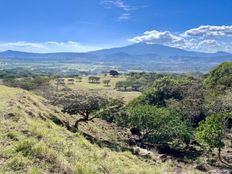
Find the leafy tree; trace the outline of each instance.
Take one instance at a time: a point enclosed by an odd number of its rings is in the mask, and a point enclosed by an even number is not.
[[[115,87],[119,90],[123,90],[122,89],[125,91],[127,91],[127,89],[132,86],[132,83],[130,81],[121,81],[117,82]]]
[[[139,91],[141,87],[140,84],[137,83],[136,85],[136,83],[132,85],[132,90],[135,91]]]
[[[82,81],[82,77],[78,77],[76,78],[78,82],[81,82]]]
[[[124,101],[121,99],[109,99],[106,106],[102,112],[100,113],[100,117],[105,120],[109,122],[115,122],[117,118],[121,116],[121,111],[124,106]]]
[[[221,159],[221,150],[224,146],[223,138],[225,137],[226,128],[226,124],[229,119],[230,117],[231,119],[231,115],[227,113],[228,114],[222,113],[215,113],[210,116],[207,117],[206,120],[201,122],[199,126],[196,130],[195,137],[196,141],[208,150],[213,150],[211,149],[217,148],[218,150],[218,157],[220,161]]]
[[[107,86],[109,86],[110,80],[108,79],[104,80],[103,79],[103,84]]]
[[[68,79],[68,84],[71,85],[73,85],[75,83],[75,79],[71,78]]]
[[[183,97],[183,88],[187,85],[188,81],[186,80],[180,80],[174,79],[170,77],[166,76],[155,81],[152,88],[145,91],[142,97],[140,102],[141,104],[145,104],[161,106],[166,106],[166,100],[170,99],[181,100]]]
[[[78,128],[79,121],[80,122],[86,122],[91,120],[99,116],[99,112],[103,109],[106,104],[106,99],[96,95],[80,94],[75,92],[71,92],[73,93],[66,94],[60,98],[56,103],[61,105],[63,109],[62,111],[67,113],[71,115],[75,115],[78,114],[83,117],[79,119],[78,119],[75,124],[75,127]]]
[[[119,75],[118,71],[114,70],[112,70],[108,73],[112,76],[115,77]]]
[[[129,114],[126,115],[122,118],[124,122],[123,124],[130,128],[135,128],[139,129],[142,133],[142,140],[145,141],[156,144],[166,144],[177,142],[188,142],[189,138],[190,138],[190,134],[186,123],[181,120],[180,116],[176,111],[164,108],[159,108],[155,106],[145,105],[140,105],[138,106],[129,108],[128,110]]]
[[[92,76],[91,76],[88,78],[90,84],[91,83],[99,83],[100,79],[100,77]]]

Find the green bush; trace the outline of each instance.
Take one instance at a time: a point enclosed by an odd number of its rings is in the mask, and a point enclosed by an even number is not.
[[[180,143],[181,142],[188,142],[190,135],[187,124],[183,121],[181,119],[180,115],[175,111],[170,109],[164,108],[159,108],[155,106],[145,105],[140,105],[138,106],[129,108],[128,110],[128,114],[123,116],[124,124],[125,124],[130,128],[135,128],[139,129],[142,133],[142,140],[150,142],[156,144],[172,144],[176,142]]]

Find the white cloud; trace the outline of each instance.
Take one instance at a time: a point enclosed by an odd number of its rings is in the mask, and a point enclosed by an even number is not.
[[[122,21],[129,20],[131,17],[132,16],[131,11],[139,9],[136,7],[134,7],[127,4],[122,0],[102,0],[100,4],[103,5],[104,8],[108,9],[117,8],[121,10],[122,12],[122,14],[118,17],[118,21]]]
[[[204,25],[206,26],[201,26],[197,28],[193,28],[186,31],[182,34],[183,37],[187,36],[192,37],[196,36],[199,37],[216,36],[232,36],[232,26],[226,26],[224,25],[220,26],[216,26]]]
[[[0,43],[1,48],[2,47],[19,47],[24,48],[28,47],[37,48],[45,48],[43,44],[39,43],[32,43],[24,41],[19,41],[17,42],[2,43]]]
[[[51,41],[43,42],[32,42],[22,41],[18,41],[16,42],[0,42],[0,51],[11,50],[23,51],[34,52],[76,52],[82,52],[94,50],[100,49],[96,47],[82,45],[74,41],[60,42]]]
[[[133,8],[128,5],[123,2],[125,1],[119,0],[103,0],[102,2],[101,0],[101,4],[105,7],[103,8],[109,8],[116,7],[121,9],[125,11],[131,11]]]
[[[158,30],[147,31],[142,35],[136,36],[128,40],[131,42],[137,43],[141,42],[150,43],[161,44],[175,47],[190,50],[197,51],[210,52],[223,51],[232,52],[232,44],[231,40],[232,36],[232,26],[213,26],[207,25],[205,26],[201,26],[197,28],[193,28],[185,31],[182,33],[173,33],[169,31],[156,31]]]
[[[131,18],[131,14],[129,13],[123,13],[122,15],[118,17],[118,21],[122,21],[127,20]]]
[[[129,41],[137,43],[142,42],[152,43],[161,44],[169,44],[174,43],[183,42],[183,38],[173,34],[168,31],[161,32],[156,30],[151,30],[153,31],[148,31],[144,32],[144,34],[140,36],[137,36],[133,38],[129,39]]]

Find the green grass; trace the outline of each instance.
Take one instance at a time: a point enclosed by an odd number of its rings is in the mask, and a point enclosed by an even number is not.
[[[172,173],[174,165],[171,161],[164,163],[154,165],[144,159],[139,158],[133,155],[129,151],[121,152],[113,151],[107,148],[100,148],[99,146],[92,144],[81,135],[81,133],[72,133],[65,128],[55,124],[51,119],[55,117],[62,120],[69,120],[68,116],[61,113],[58,108],[51,107],[43,98],[36,96],[31,93],[18,89],[5,87],[0,85],[0,163],[0,174],[19,174],[24,173],[28,174],[57,173],[82,174],[94,173],[98,174],[103,173],[121,174],[128,173],[134,174],[139,173],[157,174]],[[13,115],[9,116],[9,113],[14,113]]]

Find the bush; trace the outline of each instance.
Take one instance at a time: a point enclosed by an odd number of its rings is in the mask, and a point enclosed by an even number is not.
[[[190,137],[190,135],[187,124],[183,121],[181,120],[180,116],[176,111],[164,108],[159,108],[154,106],[146,105],[138,105],[140,106],[133,107],[128,109],[128,114],[123,116],[124,123],[127,127],[131,128],[135,128],[139,129],[142,133],[142,140],[147,141],[154,144],[172,144],[176,142],[188,142]]]
[[[226,126],[226,124],[230,117],[231,119],[231,114],[223,114],[215,113],[210,116],[207,117],[206,120],[201,122],[199,126],[196,130],[195,137],[196,141],[204,147],[205,149],[210,150],[217,148],[218,150],[218,155],[219,159],[221,159],[220,152],[221,154],[221,150],[224,146],[223,138],[225,137],[225,133],[227,128]]]

